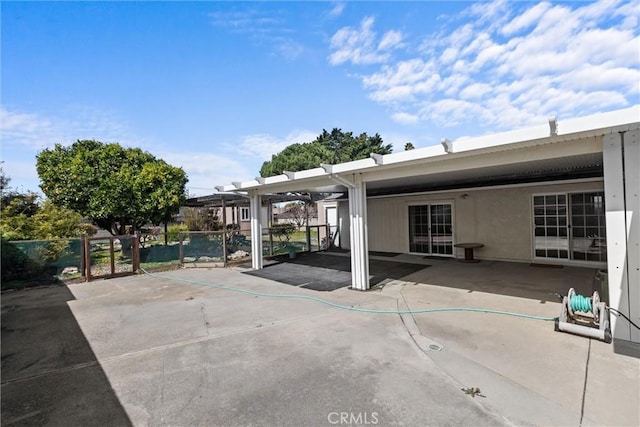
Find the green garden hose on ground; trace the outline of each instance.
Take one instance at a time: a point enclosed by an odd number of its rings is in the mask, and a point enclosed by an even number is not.
[[[528,319],[543,321],[554,321],[557,317],[549,317],[530,315],[505,311],[465,307],[447,307],[427,309],[411,310],[392,310],[370,309],[339,304],[317,297],[305,295],[279,294],[267,293],[254,291],[223,285],[178,278],[169,277],[151,273],[141,268],[140,270],[150,277],[196,285],[208,287],[246,294],[254,296],[272,298],[310,300],[336,308],[344,310],[374,314],[394,314],[398,315],[407,314],[418,314],[444,312],[477,312],[490,314],[503,315]]]

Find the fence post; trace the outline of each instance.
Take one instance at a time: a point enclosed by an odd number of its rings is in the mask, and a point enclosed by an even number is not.
[[[184,263],[184,250],[183,243],[184,235],[182,231],[180,231],[178,232],[179,240],[179,260],[181,265],[185,264]]]
[[[86,234],[82,234],[80,239],[80,250],[79,269],[81,273],[81,277],[86,277],[85,264],[85,247],[84,242],[86,238]]]
[[[111,276],[115,276],[115,263],[114,244],[114,237],[110,237],[109,239],[110,245],[110,262],[111,272]]]
[[[308,224],[306,227],[306,239],[307,251],[310,252],[311,252],[311,237],[310,228],[311,228]]]
[[[134,273],[139,272],[138,271],[140,267],[139,246],[139,236],[137,231],[133,233],[132,250],[132,263],[133,271]]]
[[[83,240],[84,254],[83,253],[84,257],[85,277],[87,283],[91,280],[91,269],[90,252],[90,248],[89,239],[86,235]]]
[[[222,239],[223,259],[223,267],[226,267],[227,263],[227,235],[225,230],[223,229],[222,233],[221,234]]]
[[[269,253],[272,257],[274,253],[273,244],[273,236],[271,226],[268,230],[269,236],[269,243],[270,251]]]

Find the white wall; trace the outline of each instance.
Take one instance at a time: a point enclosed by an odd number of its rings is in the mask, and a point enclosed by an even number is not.
[[[586,191],[603,191],[603,181],[595,182],[526,186],[497,189],[480,189],[410,196],[400,196],[380,198],[370,198],[368,202],[368,224],[369,250],[405,253],[409,252],[409,239],[408,206],[412,204],[443,202],[453,203],[454,242],[476,242],[486,245],[475,253],[477,258],[498,260],[531,262],[533,258],[532,215],[532,194],[545,193]],[[344,224],[348,224],[348,203],[340,203],[339,215]],[[342,229],[342,247],[347,247],[349,243],[347,230]],[[463,250],[459,249],[456,257],[462,257]]]
[[[636,324],[640,323],[640,175],[638,167],[640,163],[640,131],[629,131],[622,137],[618,132],[605,136],[603,146],[604,172],[606,189],[605,198],[606,208],[609,302],[610,306],[626,314]],[[611,318],[613,334],[616,339],[640,343],[640,332],[625,320],[612,315]]]

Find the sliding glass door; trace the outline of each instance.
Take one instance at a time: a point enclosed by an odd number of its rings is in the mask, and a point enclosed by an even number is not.
[[[452,206],[449,202],[443,204],[433,204],[409,206],[409,252],[436,255],[453,256],[452,210]]]
[[[606,262],[606,233],[604,199],[603,192],[533,195],[535,258],[542,258],[564,260],[577,260]]]

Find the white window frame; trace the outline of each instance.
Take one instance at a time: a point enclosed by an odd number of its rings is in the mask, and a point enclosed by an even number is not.
[[[553,191],[534,193],[530,194],[530,226],[532,261],[550,264],[582,266],[593,268],[606,268],[608,262],[604,261],[595,261],[574,259],[571,255],[571,243],[570,230],[568,236],[568,258],[553,258],[541,257],[536,255],[535,223],[534,219],[535,215],[534,210],[534,196],[561,195],[566,196],[567,221],[571,221],[570,197],[574,194],[599,193],[604,193],[603,188],[594,188],[592,189],[585,189],[569,191]]]
[[[248,222],[251,220],[250,209],[249,207],[240,207],[240,221],[244,222]]]
[[[455,258],[456,254],[455,246],[456,242],[455,221],[456,221],[455,214],[456,211],[455,206],[455,199],[434,199],[418,200],[407,202],[405,208],[405,216],[407,219],[407,227],[409,224],[409,218],[410,206],[439,205],[447,204],[451,206],[451,216],[452,238],[452,254],[446,254],[414,252],[410,252],[410,233],[408,227],[406,237],[405,246],[408,250],[408,254],[419,255],[434,256],[451,258]],[[431,219],[429,217],[429,224]],[[431,227],[431,224],[428,225]]]

